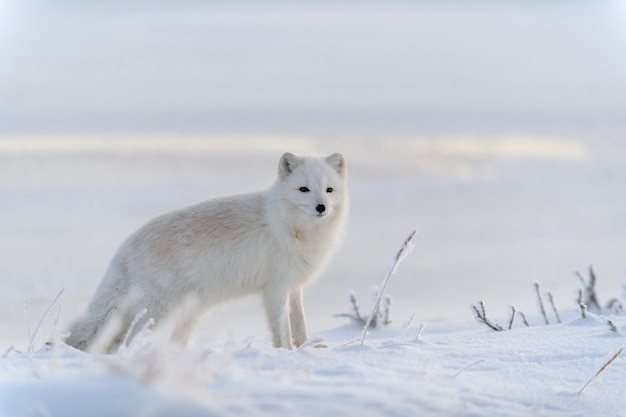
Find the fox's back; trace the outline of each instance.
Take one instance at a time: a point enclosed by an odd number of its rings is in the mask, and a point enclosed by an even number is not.
[[[243,287],[258,281],[266,262],[268,246],[274,246],[268,241],[273,238],[268,232],[264,212],[265,193],[259,192],[234,196],[216,198],[162,215],[154,219],[130,236],[119,251],[120,261],[125,264],[129,279],[143,286],[159,287],[159,281],[175,283],[183,288],[213,291],[224,287],[224,281],[240,280]]]

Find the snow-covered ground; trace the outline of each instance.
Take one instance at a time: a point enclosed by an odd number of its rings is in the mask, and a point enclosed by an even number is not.
[[[371,330],[363,346],[359,342],[362,326],[346,325],[313,334],[319,340],[295,352],[272,348],[265,338],[226,340],[182,350],[164,348],[162,344],[147,344],[114,356],[89,355],[69,348],[39,351],[33,354],[10,352],[0,360],[0,416],[206,416],[210,415],[297,416],[337,415],[390,416],[422,415],[429,416],[623,416],[626,412],[624,389],[625,357],[614,358],[626,344],[626,320],[624,316],[610,318],[619,331],[611,332],[605,318],[593,316],[582,319],[572,311],[560,312],[566,316],[563,324],[523,326],[518,319],[511,330],[495,332],[468,322],[450,322],[403,328],[396,326]]]
[[[533,3],[477,1],[473,3],[420,1],[377,4],[317,2],[313,5],[192,2],[48,2],[0,1],[0,355],[0,416],[163,415],[506,415],[625,416],[626,355],[620,355],[579,395],[581,387],[626,344],[626,316],[578,318],[575,290],[581,285],[574,273],[594,264],[600,301],[625,297],[626,197],[626,76],[625,7],[618,1]],[[114,356],[89,355],[66,348],[40,350],[55,328],[60,332],[86,305],[115,249],[126,236],[154,215],[213,196],[267,187],[274,179],[278,159],[283,151],[324,154],[341,151],[348,161],[351,213],[345,243],[321,276],[305,290],[305,308],[312,337],[321,340],[296,352],[270,348],[260,300],[252,297],[217,308],[196,330],[187,349],[172,349],[157,341]],[[389,283],[392,325],[372,330],[363,347],[354,342],[362,328],[334,315],[352,311],[346,295],[354,290],[363,312],[369,308],[371,287],[379,284],[398,246],[415,227],[415,248]],[[494,332],[472,318],[471,304],[483,300],[490,318],[506,327],[511,304],[530,319],[527,329],[517,315],[512,331]],[[543,326],[532,282],[552,294],[564,323]],[[64,292],[45,319],[29,354],[29,334],[62,288]],[[410,329],[401,327],[414,313]]]

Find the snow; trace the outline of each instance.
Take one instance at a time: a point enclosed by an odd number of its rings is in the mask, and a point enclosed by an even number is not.
[[[524,326],[520,324],[509,330],[494,332],[473,322],[428,323],[416,340],[417,325],[410,327],[404,340],[399,326],[371,329],[364,347],[357,342],[363,327],[350,324],[314,334],[315,343],[293,351],[272,348],[266,338],[215,342],[203,348],[174,349],[147,343],[129,355],[107,356],[90,355],[65,347],[52,350],[42,349],[30,359],[28,353],[11,352],[0,361],[0,415],[12,416],[51,415],[76,416],[203,415],[366,415],[404,416],[408,415],[511,416],[536,415],[565,416],[620,416],[626,411],[623,376],[626,371],[626,359],[620,356],[580,394],[579,391],[625,343],[626,317],[610,317],[620,330],[616,333],[610,331],[604,318],[597,316],[581,320],[571,310],[564,324]]]
[[[619,354],[597,378],[593,376],[626,345],[626,316],[603,312],[581,319],[575,301],[580,283],[574,273],[595,265],[599,301],[626,297],[624,254],[626,243],[626,141],[626,54],[624,5],[619,1],[531,3],[516,1],[353,3],[318,2],[314,5],[176,2],[53,2],[0,1],[0,244],[0,416],[338,415],[515,416],[626,416],[626,354]],[[351,211],[344,245],[318,280],[305,290],[305,310],[313,343],[295,351],[271,348],[259,298],[244,299],[217,308],[198,326],[187,348],[169,346],[155,333],[116,355],[85,354],[64,346],[47,349],[43,343],[59,333],[84,308],[120,242],[154,215],[214,196],[263,188],[274,180],[278,157],[285,151],[304,154],[342,152],[348,161]],[[388,282],[392,324],[371,329],[361,347],[362,326],[335,315],[353,312],[345,296],[353,291],[366,316],[373,285],[380,285],[399,246],[414,228],[413,249]],[[529,317],[528,329],[517,314],[512,329],[496,333],[472,318],[471,305],[484,300],[488,318],[507,329],[510,306]],[[548,307],[549,326],[540,318],[533,282],[552,293],[563,323],[557,323]],[[30,336],[59,291],[66,289],[42,322],[30,352]]]

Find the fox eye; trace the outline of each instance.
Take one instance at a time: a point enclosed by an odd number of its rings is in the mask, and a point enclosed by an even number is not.
[[[299,190],[300,191],[304,193],[311,191],[308,189],[310,188],[304,187],[300,187]]]
[[[332,187],[328,187],[326,190],[327,193],[331,193],[333,192],[333,188]]]

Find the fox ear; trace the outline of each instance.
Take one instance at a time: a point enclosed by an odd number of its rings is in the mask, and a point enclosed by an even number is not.
[[[346,171],[346,165],[344,157],[339,153],[335,153],[325,158],[326,163],[332,167],[341,177],[345,177]]]
[[[281,158],[279,164],[279,169],[278,171],[280,178],[284,178],[291,174],[295,168],[299,165],[300,161],[299,161],[298,157],[291,153],[284,153]]]

